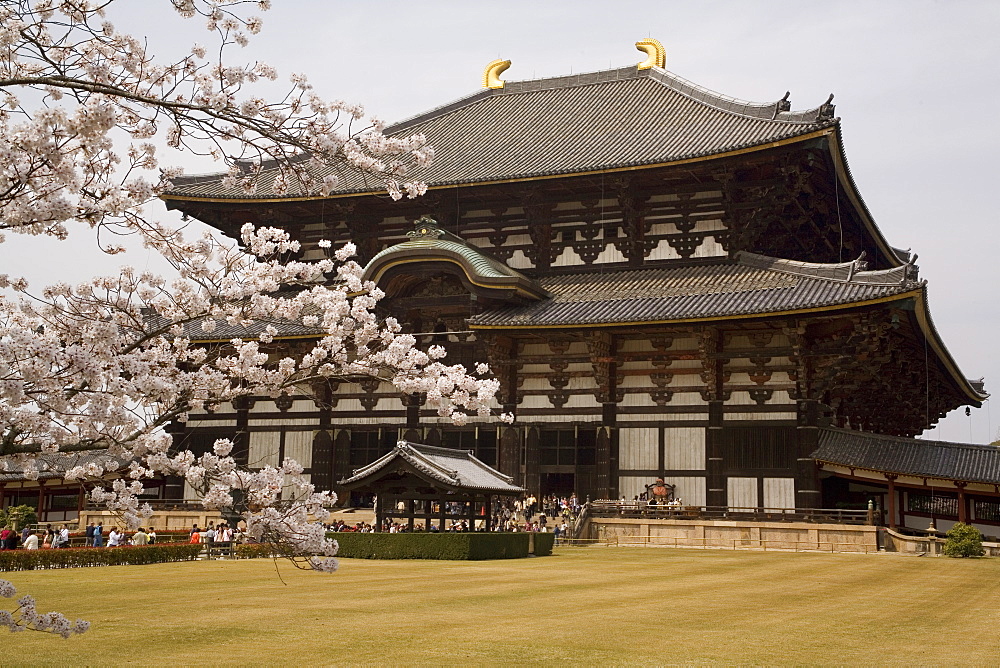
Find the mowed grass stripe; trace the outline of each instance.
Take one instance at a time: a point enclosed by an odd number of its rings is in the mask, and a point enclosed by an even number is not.
[[[564,661],[608,665],[723,662],[800,664],[897,663],[996,664],[1000,560],[954,560],[875,555],[835,555],[596,547],[558,549],[554,557],[487,562],[390,561],[344,560],[340,573],[330,576],[299,571],[285,563],[268,561],[202,562],[14,573],[7,575],[21,590],[35,593],[41,610],[55,609],[93,622],[91,633],[66,641],[33,633],[8,637],[4,664],[172,665],[359,665],[545,664]]]

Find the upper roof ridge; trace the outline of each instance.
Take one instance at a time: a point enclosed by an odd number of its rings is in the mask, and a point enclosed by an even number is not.
[[[791,111],[788,91],[780,100],[764,103],[751,102],[722,94],[694,83],[663,68],[655,67],[640,70],[634,65],[617,68],[549,77],[504,82],[503,88],[484,89],[408,118],[399,121],[385,128],[385,134],[403,133],[408,128],[490,97],[515,95],[548,90],[572,88],[612,82],[646,78],[661,84],[693,100],[722,111],[754,119],[806,124],[835,120],[832,94],[825,103],[814,108],[800,111]]]

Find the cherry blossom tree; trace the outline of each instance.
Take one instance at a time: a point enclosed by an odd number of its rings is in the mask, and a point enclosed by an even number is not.
[[[130,268],[77,285],[57,284],[34,291],[23,278],[0,274],[0,340],[0,456],[4,465],[17,464],[30,479],[46,466],[46,457],[104,449],[125,466],[125,475],[90,492],[134,527],[153,511],[138,501],[146,478],[180,475],[202,492],[207,508],[231,509],[237,497],[250,537],[280,545],[284,553],[319,571],[334,571],[336,546],[316,521],[335,500],[333,493],[315,490],[294,460],[255,471],[236,465],[230,440],[217,441],[212,452],[199,455],[177,449],[163,427],[195,410],[247,396],[279,396],[328,382],[376,378],[391,382],[403,393],[421,393],[442,414],[462,423],[470,414],[489,415],[498,386],[483,364],[473,371],[444,363],[442,347],[424,349],[393,320],[376,318],[374,308],[383,294],[364,280],[350,243],[317,263],[293,260],[299,244],[281,230],[244,226],[239,243],[205,234],[195,239],[146,215],[146,207],[182,170],[162,162],[184,152],[213,157],[228,171],[227,184],[253,193],[264,164],[278,169],[272,189],[328,194],[344,173],[359,173],[395,198],[420,196],[426,187],[406,178],[411,166],[430,163],[434,154],[423,136],[390,137],[357,106],[321,98],[302,75],[293,75],[286,93],[278,98],[254,95],[257,85],[278,80],[278,73],[265,63],[233,64],[229,54],[261,29],[261,19],[244,15],[247,8],[268,9],[269,1],[168,0],[180,16],[205,23],[213,48],[197,45],[173,61],[156,59],[139,38],[120,32],[109,20],[115,0],[4,0],[0,10],[0,233],[67,237],[71,234],[91,234],[108,254],[122,250],[107,238],[132,233],[167,260],[175,275],[165,278]],[[283,356],[274,341],[279,323],[295,323],[316,330],[316,344],[301,356]],[[222,322],[256,328],[254,336],[211,347],[192,343]],[[65,478],[94,483],[114,474],[92,460],[70,469]]]

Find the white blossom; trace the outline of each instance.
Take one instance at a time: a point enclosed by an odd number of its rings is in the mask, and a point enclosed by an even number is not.
[[[58,284],[33,291],[23,277],[0,275],[0,286],[17,294],[0,297],[0,440],[4,466],[17,465],[27,479],[39,477],[41,458],[62,451],[106,450],[124,464],[118,471],[90,459],[69,468],[65,478],[92,485],[89,498],[118,514],[128,528],[144,523],[153,510],[139,498],[149,478],[181,476],[199,492],[206,507],[238,507],[253,538],[276,543],[308,569],[335,571],[337,547],[316,520],[337,496],[315,489],[294,460],[252,471],[235,464],[232,441],[223,438],[199,458],[187,450],[175,451],[165,427],[195,411],[244,398],[301,394],[317,382],[369,377],[394,384],[404,394],[426,394],[430,406],[459,423],[490,413],[499,384],[444,362],[444,347],[424,349],[391,318],[380,322],[375,310],[384,293],[365,279],[350,242],[316,263],[295,260],[301,245],[283,230],[245,224],[237,242],[210,235],[195,237],[149,218],[145,206],[182,174],[162,153],[188,151],[217,157],[235,195],[255,192],[261,179],[276,193],[330,194],[344,172],[359,171],[395,198],[422,196],[427,186],[406,176],[412,167],[428,165],[435,154],[423,136],[386,137],[379,120],[366,121],[362,106],[321,98],[303,75],[293,75],[285,97],[264,98],[252,91],[254,82],[278,80],[278,72],[267,63],[233,64],[227,54],[261,29],[260,18],[240,18],[244,3],[234,0],[169,0],[180,16],[205,21],[219,44],[196,45],[172,61],[149,54],[145,41],[118,31],[110,20],[115,2],[36,3],[0,3],[0,245],[4,232],[66,239],[71,234],[97,234],[101,243],[117,234],[136,234],[150,251],[165,257],[176,273],[168,279],[131,268],[74,285]],[[73,624],[57,613],[38,614],[29,596],[0,621],[14,631],[30,628],[65,635],[87,631],[86,622]],[[298,358],[271,359],[282,322],[300,322],[320,330],[312,350]],[[193,344],[191,336],[266,322],[258,336],[215,344]],[[0,597],[15,592],[0,582]]]

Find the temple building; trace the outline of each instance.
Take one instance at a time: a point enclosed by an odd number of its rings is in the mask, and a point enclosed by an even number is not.
[[[794,112],[788,97],[760,105],[714,93],[667,71],[660,44],[646,39],[638,45],[650,57],[638,66],[529,81],[501,81],[507,61],[491,63],[480,91],[387,128],[389,135],[425,134],[437,153],[434,163],[411,174],[429,185],[423,198],[393,201],[356,176],[345,176],[330,196],[271,190],[274,171],[265,166],[255,195],[225,187],[222,175],[179,177],[164,198],[167,205],[235,237],[244,222],[282,227],[302,242],[304,259],[326,257],[317,241],[355,242],[367,276],[386,293],[380,313],[394,316],[425,345],[445,344],[452,362],[488,361],[501,384],[497,409],[517,416],[511,426],[474,416],[461,428],[386,384],[341,382],[318,394],[258,399],[191,414],[177,441],[200,451],[222,436],[234,438],[247,462],[276,463],[288,455],[301,461],[315,484],[326,489],[392,450],[401,441],[467,450],[535,495],[576,493],[582,498],[632,498],[661,476],[687,505],[741,508],[824,508],[878,501],[893,525],[920,520],[925,497],[954,499],[954,518],[1000,522],[1000,475],[939,470],[943,452],[963,448],[913,439],[954,408],[978,406],[987,398],[982,381],[967,381],[934,328],[914,254],[896,248],[880,233],[850,173],[832,97],[814,108]],[[281,330],[276,343],[293,352],[318,337],[315,331],[293,324]],[[212,335],[217,343],[250,333],[231,327]]]

